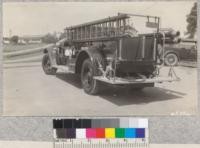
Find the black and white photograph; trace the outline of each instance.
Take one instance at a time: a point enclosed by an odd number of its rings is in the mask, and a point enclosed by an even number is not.
[[[195,115],[197,111],[197,8],[197,1],[153,1],[149,2],[145,1],[137,2],[27,2],[9,2],[3,3],[3,115],[8,116],[114,116],[169,115],[173,116],[182,115]]]

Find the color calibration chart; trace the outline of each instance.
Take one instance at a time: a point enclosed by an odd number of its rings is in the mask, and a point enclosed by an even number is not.
[[[148,119],[142,118],[110,118],[112,119],[104,118],[100,119],[97,118],[93,119],[54,119],[53,122],[54,145],[54,148],[149,148],[149,136],[148,123]]]

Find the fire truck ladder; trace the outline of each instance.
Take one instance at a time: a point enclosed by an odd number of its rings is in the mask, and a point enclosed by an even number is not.
[[[91,22],[78,25],[69,27],[68,26],[65,30],[67,37],[68,40],[75,42],[88,42],[93,41],[110,40],[114,38],[118,38],[124,36],[125,32],[128,22],[129,16],[126,14],[121,14],[117,16],[110,17],[103,19]]]

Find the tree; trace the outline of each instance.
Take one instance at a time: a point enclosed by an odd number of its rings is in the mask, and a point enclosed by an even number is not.
[[[189,15],[188,15],[186,20],[188,24],[187,27],[187,33],[189,36],[187,37],[191,38],[194,38],[194,36],[197,30],[197,2],[195,2],[191,10]]]
[[[42,38],[42,42],[45,43],[56,43],[58,40],[56,36],[49,33],[47,34]]]
[[[10,40],[11,42],[17,44],[19,39],[20,38],[16,35],[15,35],[11,37]]]

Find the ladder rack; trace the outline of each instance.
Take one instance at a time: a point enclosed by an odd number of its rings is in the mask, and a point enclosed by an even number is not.
[[[91,22],[78,25],[74,26],[68,27],[65,29],[68,41],[69,40],[75,42],[88,42],[92,41],[109,40],[116,38],[118,38],[124,36],[125,34],[126,29],[128,29],[128,22],[129,16],[126,14],[119,14],[118,16],[110,17],[103,19]]]

